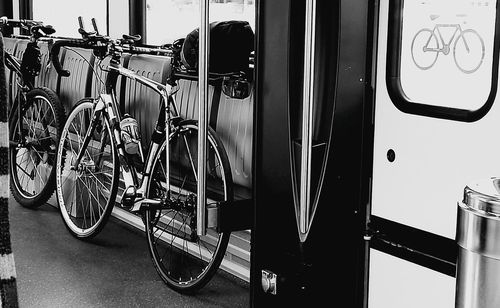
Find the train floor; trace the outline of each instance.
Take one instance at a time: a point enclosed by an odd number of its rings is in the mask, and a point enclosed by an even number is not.
[[[101,233],[91,242],[78,241],[67,232],[57,209],[50,205],[44,205],[35,210],[23,208],[11,197],[9,204],[11,238],[17,273],[17,285],[20,308],[27,307],[145,307],[249,307],[249,284],[228,274],[220,272],[197,294],[188,296],[180,294],[168,288],[157,274],[153,266],[148,252],[144,233],[112,217]]]

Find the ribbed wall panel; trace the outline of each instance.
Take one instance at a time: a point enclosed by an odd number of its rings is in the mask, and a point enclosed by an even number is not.
[[[182,80],[178,80],[178,90],[179,90],[176,94],[176,100],[180,115],[185,119],[198,119],[198,81]],[[208,96],[209,100],[208,104],[209,116],[210,117],[212,106],[212,101],[214,90],[214,86],[209,86],[208,91]]]
[[[53,65],[50,61],[48,42],[44,41],[40,41],[39,44],[41,55],[41,69],[39,75],[35,79],[35,87],[47,87],[51,89],[57,93],[57,86],[59,78],[55,70]]]
[[[78,101],[91,93],[87,93],[87,86],[89,78],[89,63],[91,63],[93,55],[91,50],[78,48],[72,48],[70,49],[66,49],[63,58],[62,64],[64,69],[69,70],[72,74],[68,77],[61,77],[59,92],[59,97],[65,109],[69,112]]]
[[[209,85],[209,117],[212,118],[212,113],[217,111],[215,127],[212,127],[220,137],[228,155],[234,183],[245,188],[252,188],[252,182],[251,171],[252,169],[252,146],[253,124],[253,92],[247,99],[236,99],[228,97],[221,92],[218,110],[212,109],[213,106],[212,101],[214,95],[215,87]],[[177,103],[181,116],[186,119],[198,119],[198,82],[185,80],[178,81],[179,90],[176,94]],[[249,191],[241,197],[244,198],[250,198]]]
[[[247,99],[236,99],[225,96],[222,92],[218,112],[218,117],[216,130],[224,145],[230,161],[233,178],[234,183],[244,187],[252,188],[252,153],[253,119],[253,90]],[[250,198],[252,196],[245,196]]]

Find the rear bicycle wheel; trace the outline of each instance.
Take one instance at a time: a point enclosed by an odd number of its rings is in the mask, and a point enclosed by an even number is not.
[[[46,203],[55,190],[55,165],[57,144],[61,134],[65,118],[64,110],[56,94],[48,88],[36,88],[29,91],[26,95],[26,100],[21,107],[21,120],[16,106],[11,110],[10,133],[9,139],[11,143],[10,150],[10,189],[15,200],[24,207],[35,208]]]
[[[75,167],[73,165],[83,145],[84,139],[89,129],[92,129],[90,125],[94,109],[94,101],[90,99],[82,99],[73,109],[69,115],[64,127],[59,144],[57,155],[56,181],[57,187],[57,199],[63,220],[70,233],[78,239],[90,239],[97,235],[102,229],[108,220],[114,204],[117,192],[119,177],[119,168],[118,157],[115,142],[111,139],[112,133],[110,125],[106,117],[100,117],[97,121],[90,141],[79,164]]]
[[[208,283],[218,269],[223,258],[229,241],[230,232],[218,233],[214,227],[208,228],[206,236],[198,236],[196,228],[197,172],[197,145],[198,127],[196,121],[188,120],[180,123],[179,128],[169,137],[170,155],[170,174],[166,174],[166,162],[165,157],[166,141],[160,148],[155,158],[153,167],[149,182],[148,198],[162,199],[163,203],[161,207],[147,209],[143,212],[149,250],[155,267],[160,276],[169,287],[181,293],[191,293],[198,290]],[[230,167],[227,155],[221,142],[213,130],[209,129],[207,147],[207,207],[216,206],[218,202],[233,200],[233,185]],[[170,188],[165,183],[168,176],[170,181]]]

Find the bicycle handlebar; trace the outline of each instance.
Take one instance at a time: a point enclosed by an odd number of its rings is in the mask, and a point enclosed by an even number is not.
[[[133,44],[141,39],[141,35],[123,35],[122,39],[113,40],[106,36],[100,35],[94,18],[92,22],[95,32],[87,32],[84,28],[83,20],[80,16],[78,19],[80,27],[79,31],[84,39],[66,39],[56,41],[52,46],[50,52],[50,58],[58,74],[63,77],[67,77],[71,74],[69,70],[64,70],[59,60],[60,47],[76,47],[86,49],[93,49],[96,56],[103,57],[110,54],[114,55],[126,52],[133,54],[145,54],[169,56],[174,58],[173,65],[176,66],[180,64],[180,61],[174,59],[179,58],[179,54],[183,39],[177,40],[167,48],[155,47],[138,47]],[[242,77],[246,74],[243,72],[233,72],[221,74],[210,73],[212,79],[228,77]],[[196,77],[190,72],[181,72],[175,73],[175,67],[171,72],[179,77],[190,78]]]
[[[3,17],[0,17],[0,26],[7,25],[9,25],[13,27],[29,27],[43,24],[42,22],[38,21],[23,19],[9,19],[5,16],[1,16]]]
[[[57,31],[50,25],[44,25],[43,22],[30,20],[20,19],[19,20],[15,19],[9,19],[4,16],[0,18],[0,26],[8,26],[20,28],[29,30],[32,38],[38,39],[45,36],[50,36]]]
[[[70,76],[70,71],[64,70],[59,60],[60,47],[76,47],[86,49],[91,49],[95,50],[99,48],[109,48],[109,49],[122,52],[123,51],[133,54],[141,54],[164,55],[172,55],[172,51],[167,49],[146,47],[141,47],[133,46],[129,39],[127,38],[116,40],[112,40],[107,37],[94,35],[86,39],[67,39],[55,41],[50,50],[50,57],[55,69],[60,76],[65,77]]]
[[[65,46],[68,47],[78,47],[82,48],[89,49],[90,46],[88,42],[86,41],[76,39],[70,40],[59,40],[54,42],[51,48],[50,53],[50,58],[53,64],[55,69],[60,76],[65,77],[70,76],[70,71],[64,70],[59,60],[59,56],[60,48]]]

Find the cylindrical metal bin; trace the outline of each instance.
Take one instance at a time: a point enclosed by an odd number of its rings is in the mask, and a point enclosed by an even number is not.
[[[463,201],[458,203],[458,210],[456,238],[458,245],[455,308],[473,308],[500,307],[500,178],[491,178],[475,182],[465,187]]]

